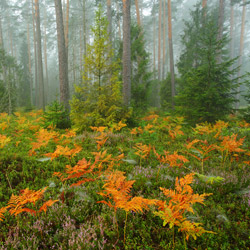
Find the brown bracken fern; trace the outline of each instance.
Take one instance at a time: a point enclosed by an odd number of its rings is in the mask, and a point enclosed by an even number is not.
[[[160,201],[157,203],[158,209],[154,214],[160,217],[163,221],[163,226],[168,224],[170,228],[175,226],[179,227],[179,231],[183,232],[185,234],[185,238],[188,240],[191,235],[195,239],[204,233],[213,233],[213,232],[205,230],[200,223],[196,223],[189,221],[186,217],[186,213],[189,212],[194,213],[193,204],[198,203],[204,204],[203,202],[206,196],[212,195],[210,194],[203,194],[201,195],[192,193],[194,192],[190,185],[193,181],[194,174],[190,174],[180,179],[176,178],[175,186],[175,190],[160,188],[165,196],[168,198],[168,201]]]
[[[125,237],[127,218],[129,211],[138,212],[143,212],[144,209],[147,210],[149,209],[149,205],[155,205],[157,202],[157,200],[147,199],[140,197],[131,197],[130,192],[134,182],[134,180],[126,180],[126,177],[124,176],[124,172],[118,171],[114,171],[107,176],[107,180],[103,187],[105,189],[101,192],[99,192],[100,195],[107,199],[107,201],[105,200],[100,201],[97,203],[103,203],[114,209],[116,222],[117,226],[118,237],[119,239],[119,232],[118,225],[116,217],[116,212],[118,208],[124,210],[126,213],[126,217],[124,229],[124,244],[125,242]]]

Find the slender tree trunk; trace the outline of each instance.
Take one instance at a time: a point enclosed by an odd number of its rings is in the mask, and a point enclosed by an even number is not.
[[[161,52],[162,54],[161,47],[161,29],[162,23],[161,19],[162,15],[162,0],[159,0],[159,17],[158,22],[159,20],[158,27],[158,79],[160,82],[161,78]]]
[[[10,25],[10,21],[8,19],[8,36],[10,44],[10,52],[12,57],[14,57],[13,41],[12,33]]]
[[[119,40],[122,41],[121,31],[120,18],[118,15],[118,30]],[[116,10],[118,14],[119,12],[119,8],[118,1],[116,1]]]
[[[238,77],[240,77],[242,73],[242,59],[244,44],[244,40],[245,24],[246,6],[246,0],[242,0],[243,4],[242,15],[241,29],[240,44],[239,58],[238,63],[239,70],[238,71]],[[240,85],[237,90],[238,94],[237,92],[236,101],[237,99],[236,105],[236,109],[239,109],[240,99]]]
[[[33,29],[33,41],[34,53],[35,69],[35,103],[38,108],[39,102],[39,96],[38,89],[39,91],[38,84],[38,74],[37,51],[37,42],[36,33],[35,18],[34,1],[32,0],[32,13]]]
[[[111,0],[107,0],[107,13],[108,23],[108,27],[109,43],[109,49],[111,52],[112,46],[112,17],[111,4]],[[110,64],[112,63],[112,59],[110,56],[109,61],[108,63]],[[111,73],[111,71],[109,75],[109,80],[110,80],[112,76]]]
[[[205,8],[207,5],[207,0],[202,0],[202,8]]]
[[[219,0],[219,15],[218,26],[218,30],[217,41],[220,41],[221,40],[223,36],[224,20],[225,4],[224,0]],[[217,59],[217,63],[221,63],[222,58],[221,51],[216,52],[218,53]]]
[[[65,44],[64,28],[63,23],[62,5],[61,0],[54,0],[55,2],[56,17],[57,29],[58,52],[59,62],[59,70],[60,90],[60,101],[64,106],[66,110],[70,110],[69,103],[69,93],[68,72],[68,63]]]
[[[138,0],[135,0],[136,11],[137,21],[138,26],[141,26],[141,22],[140,13]]]
[[[124,103],[127,107],[128,106],[130,105],[131,95],[131,41],[130,24],[131,20],[130,11],[130,0],[123,0],[123,97]]]
[[[8,71],[8,79],[7,83],[8,99],[8,114],[11,115],[13,111],[12,106],[12,98],[11,100],[12,94],[11,95],[12,91],[11,76],[11,71],[9,66]]]
[[[80,69],[81,73],[83,70],[83,62],[82,64],[83,60],[83,43],[82,42],[83,38],[82,40],[83,36],[83,31],[81,26],[80,31],[80,49],[79,47],[80,51],[79,61]]]
[[[165,70],[166,54],[166,0],[163,0],[163,52],[162,67],[162,79],[166,78],[165,77]]]
[[[44,86],[43,71],[43,67],[42,52],[41,39],[40,20],[39,1],[37,0],[35,0],[35,10],[36,28],[37,47],[38,71],[39,89],[39,99],[38,97],[39,103],[38,107],[44,110],[45,109],[44,94]]]
[[[84,49],[84,59],[87,55],[87,36],[86,21],[86,0],[83,0],[83,39],[84,45],[83,43]]]
[[[29,21],[27,21],[27,36],[28,52],[29,67],[29,71],[30,87],[30,97],[31,105],[33,105],[33,79],[32,74],[31,59],[31,51],[30,38],[30,34]]]
[[[108,27],[109,41],[111,45],[112,43],[112,17],[111,4],[111,0],[107,0],[107,13],[108,23]]]
[[[154,80],[156,80],[156,20],[155,9],[154,9],[153,9],[153,68],[154,76]],[[154,0],[153,7],[153,8],[155,7],[155,0]]]
[[[203,15],[204,19],[205,19],[207,12],[206,14],[207,10],[207,0],[202,0],[202,8],[204,12]]]
[[[46,35],[47,31],[47,17],[46,10],[44,7],[44,48],[43,46],[44,50],[44,58],[45,74],[45,84],[44,88],[45,96],[45,102],[47,105],[48,101],[49,86],[48,71],[47,54],[47,33]]]
[[[175,102],[174,104],[175,90],[175,81],[174,64],[173,48],[172,37],[172,27],[171,10],[171,0],[168,0],[168,32],[169,48],[170,60],[170,64],[171,82],[171,91],[172,103],[172,107],[174,110]]]
[[[68,58],[68,53],[69,39],[68,40],[69,36],[68,38],[69,28],[69,0],[67,0],[66,12],[66,16],[65,29],[65,43],[66,55]]]
[[[3,40],[2,27],[2,22],[1,11],[0,14],[0,48],[4,48]]]
[[[234,35],[233,37],[234,29],[234,9],[233,0],[231,0],[231,8],[230,23],[230,59],[233,59],[234,55],[233,50],[234,52]]]

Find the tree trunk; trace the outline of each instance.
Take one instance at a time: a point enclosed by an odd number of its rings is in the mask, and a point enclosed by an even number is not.
[[[174,105],[175,89],[175,81],[174,64],[173,50],[172,35],[172,28],[171,11],[171,0],[168,0],[168,32],[169,48],[170,60],[170,64],[171,82],[171,88],[172,106],[173,110],[175,105],[175,103]]]
[[[218,26],[218,30],[217,41],[220,41],[222,39],[223,35],[224,20],[225,4],[224,0],[219,0],[219,15]],[[217,59],[217,63],[221,63],[222,58],[221,51],[216,52],[218,53]]]
[[[162,13],[162,0],[159,0],[159,17],[158,22],[159,20],[158,27],[158,81],[162,80],[161,79],[161,52],[162,54],[161,47],[161,29],[162,23],[161,19]],[[157,92],[159,93],[158,90]]]
[[[9,66],[8,71],[8,78],[7,83],[8,99],[8,114],[11,115],[13,111],[12,108],[12,98],[11,100],[12,94],[11,96],[12,91],[11,76],[11,71]]]
[[[69,43],[68,39],[69,23],[69,0],[67,0],[66,12],[66,16],[65,29],[65,43],[66,55],[68,58],[68,47]]]
[[[166,0],[162,0],[164,1],[163,4],[163,52],[162,67],[162,79],[166,78],[165,77],[165,70],[166,54]]]
[[[3,48],[4,47],[3,42],[3,37],[2,30],[2,26],[1,13],[0,14],[0,48]]]
[[[205,18],[207,13],[206,14],[207,8],[207,0],[202,0],[202,8],[204,12],[203,15],[204,19]]]
[[[137,21],[138,26],[142,26],[141,25],[140,13],[138,0],[135,0],[136,11]]]
[[[107,13],[108,23],[108,27],[109,41],[111,45],[112,43],[112,17],[111,4],[111,0],[107,0]]]
[[[202,0],[202,8],[205,8],[207,5],[207,0]]]
[[[243,1],[242,17],[241,28],[240,45],[239,57],[238,64],[239,69],[238,72],[238,77],[240,77],[242,73],[242,59],[244,44],[244,40],[245,24],[246,6],[246,0],[241,0]],[[236,103],[236,109],[239,109],[240,99],[240,85],[237,89],[237,93],[238,91],[236,98],[237,102]]]
[[[58,52],[59,62],[59,71],[60,91],[60,101],[64,106],[66,110],[70,110],[69,103],[69,93],[68,72],[68,63],[65,44],[64,28],[63,23],[62,5],[61,0],[54,0],[55,2],[56,17],[57,29]]]
[[[83,39],[84,45],[83,43],[84,49],[84,59],[87,55],[87,36],[86,21],[86,0],[83,0]]]
[[[31,105],[33,105],[33,79],[32,74],[31,59],[31,51],[30,38],[30,34],[29,21],[27,21],[27,36],[28,52],[29,67],[29,71],[30,87],[30,97]]]
[[[156,19],[155,10],[154,8],[153,10],[153,70],[154,80],[156,80]],[[153,7],[153,9],[155,5],[155,0],[154,0]]]
[[[231,0],[231,8],[230,23],[230,59],[233,59],[234,55],[233,50],[234,52],[234,35],[233,37],[234,29],[234,7],[233,0]]]
[[[12,32],[10,24],[10,22],[8,19],[8,38],[10,43],[8,44],[10,44],[10,48],[9,49],[11,50],[9,50],[11,54],[12,57],[14,57],[13,41]]]
[[[127,107],[128,106],[130,105],[131,95],[131,41],[130,24],[131,20],[130,11],[130,0],[123,0],[123,97],[124,103]]]
[[[41,39],[40,20],[39,1],[40,0],[35,0],[35,10],[36,28],[37,47],[38,71],[39,89],[39,103],[38,107],[44,110],[45,109],[44,94],[44,86],[43,71],[42,52]]]
[[[35,103],[38,108],[39,103],[39,99],[38,86],[38,74],[37,57],[37,44],[36,31],[35,18],[34,1],[32,0],[32,13],[33,29],[33,41],[34,53],[35,69]]]
[[[121,41],[122,40],[121,31],[120,18],[118,14],[118,30],[119,40]],[[116,12],[119,13],[119,8],[118,1],[116,1]]]
[[[45,96],[45,102],[47,105],[48,101],[49,87],[48,71],[47,58],[47,33],[46,35],[47,31],[47,17],[46,10],[44,7],[44,57],[45,73],[45,84],[44,88]]]

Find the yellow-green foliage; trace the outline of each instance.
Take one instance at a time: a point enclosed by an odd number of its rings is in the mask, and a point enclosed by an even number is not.
[[[105,126],[125,119],[128,117],[128,113],[122,105],[121,82],[119,80],[119,61],[113,61],[113,51],[110,44],[107,30],[108,24],[107,20],[104,16],[101,8],[96,12],[95,25],[91,28],[94,36],[94,40],[93,44],[87,46],[87,54],[84,60],[84,70],[81,84],[75,87],[75,93],[71,105],[71,118],[76,128],[81,131],[91,126]]]

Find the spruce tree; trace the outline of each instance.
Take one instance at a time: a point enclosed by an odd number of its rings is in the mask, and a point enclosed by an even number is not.
[[[178,69],[181,75],[181,82],[178,91],[178,96],[176,97],[177,111],[180,114],[186,117],[191,124],[208,121],[209,122],[213,122],[219,119],[223,119],[228,114],[233,111],[233,104],[235,100],[236,79],[232,79],[236,69],[231,70],[231,66],[234,61],[227,58],[225,51],[225,47],[228,41],[224,34],[222,39],[218,40],[218,26],[216,22],[215,13],[207,13],[205,16],[200,5],[197,5],[195,10],[191,12],[191,21],[185,23],[184,35],[182,36],[183,51],[178,64]],[[217,57],[222,51],[222,62],[218,63]]]
[[[75,93],[71,102],[71,118],[74,125],[80,131],[89,127],[90,126],[105,126],[126,118],[126,112],[124,112],[122,105],[121,82],[119,79],[119,61],[113,61],[114,53],[109,41],[108,26],[108,22],[102,10],[100,5],[96,13],[95,22],[94,26],[91,28],[94,38],[93,44],[88,44],[87,49],[87,55],[84,59],[84,68],[81,85],[75,86]]]

